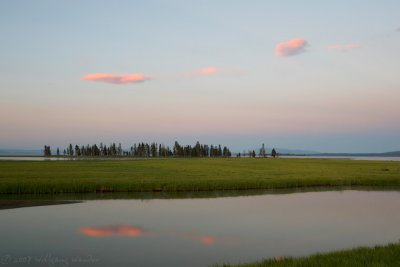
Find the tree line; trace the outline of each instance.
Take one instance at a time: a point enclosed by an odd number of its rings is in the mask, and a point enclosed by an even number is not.
[[[121,143],[117,144],[113,143],[107,146],[103,143],[83,146],[69,144],[62,152],[57,146],[56,153],[57,156],[74,156],[78,157],[83,156],[94,157],[98,156],[109,157],[138,157],[142,158],[159,157],[231,157],[232,155],[230,149],[225,146],[222,149],[221,145],[211,145],[201,144],[198,142],[193,146],[190,145],[182,146],[176,140],[172,148],[163,144],[151,143],[136,143],[127,150],[123,150]],[[264,145],[263,143],[257,154],[255,150],[242,151],[244,153],[237,153],[235,157],[266,157],[270,156],[274,158],[280,156],[274,147],[269,155]],[[44,156],[52,156],[51,146],[45,145],[43,151]]]
[[[257,157],[256,151],[254,150],[249,150],[246,152],[247,151],[243,151],[243,153],[238,153],[237,152],[236,157],[253,157],[253,158]],[[266,149],[264,144],[262,144],[261,148],[260,148],[258,153],[258,157],[262,157],[264,158],[268,157],[268,153]],[[279,154],[274,147],[271,151],[271,152],[270,156],[274,158],[279,156]]]
[[[121,143],[118,144],[114,143],[108,145],[102,144],[104,143],[82,146],[84,145],[73,145],[71,144],[61,151],[57,146],[56,153],[57,156],[87,156],[94,157],[98,156],[113,157],[119,156],[132,157],[178,157],[231,157],[232,153],[228,147],[219,145],[213,145],[201,144],[198,142],[193,146],[190,145],[182,146],[175,140],[174,146],[170,147],[163,144],[151,143],[136,143],[127,150],[123,150]],[[52,156],[51,146],[45,145],[43,151],[44,156]]]

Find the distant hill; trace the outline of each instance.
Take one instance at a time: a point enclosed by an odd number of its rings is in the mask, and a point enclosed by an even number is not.
[[[382,153],[382,156],[386,156],[391,157],[391,156],[396,157],[400,156],[400,151],[392,151],[394,152],[390,152]]]
[[[290,154],[299,156],[301,155],[314,156],[341,156],[346,157],[350,156],[363,157],[400,157],[400,151],[391,151],[393,152],[375,153],[325,153],[305,154]]]
[[[280,148],[276,148],[279,154],[284,155],[311,155],[320,154],[320,152],[316,151],[307,150],[293,149]],[[268,151],[269,153],[272,149],[273,148],[269,149],[268,147]]]
[[[39,149],[34,150],[20,149],[1,149],[0,147],[0,155],[41,155],[44,153]]]

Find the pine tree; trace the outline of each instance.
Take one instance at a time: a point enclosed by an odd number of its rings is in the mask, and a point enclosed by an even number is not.
[[[122,155],[122,151],[123,152],[121,143],[119,143],[117,150],[117,155],[120,156]]]
[[[69,146],[69,155],[72,156],[74,155],[74,151],[71,143]]]
[[[173,150],[174,156],[179,157],[183,156],[183,150],[182,148],[176,140],[173,148]]]
[[[266,157],[266,150],[264,144],[262,144],[262,148],[261,146],[259,153],[259,157]]]
[[[45,145],[44,148],[43,152],[44,156],[51,156],[51,150],[50,146]]]
[[[80,149],[78,145],[76,145],[75,148],[75,155],[77,156],[81,156],[81,154]]]

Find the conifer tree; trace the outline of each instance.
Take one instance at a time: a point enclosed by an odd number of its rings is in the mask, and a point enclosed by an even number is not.
[[[262,148],[261,146],[259,153],[259,157],[266,157],[266,150],[264,144],[262,144]]]

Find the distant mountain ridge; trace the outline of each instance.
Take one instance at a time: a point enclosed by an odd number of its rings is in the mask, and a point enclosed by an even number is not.
[[[0,155],[41,155],[43,154],[42,150],[38,149],[0,149]]]
[[[309,155],[320,154],[321,152],[309,150],[295,149],[277,148],[275,148],[277,152],[281,154],[282,155],[286,154],[295,155]],[[266,149],[270,152],[273,149],[271,148]]]
[[[293,153],[288,154],[282,153],[280,153],[284,155],[303,156],[348,156],[367,157],[400,157],[400,151],[391,151],[393,152],[373,153],[318,153],[306,154],[300,153],[301,154]]]

